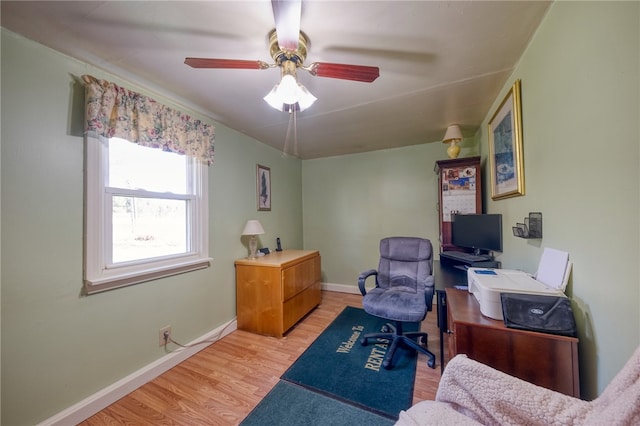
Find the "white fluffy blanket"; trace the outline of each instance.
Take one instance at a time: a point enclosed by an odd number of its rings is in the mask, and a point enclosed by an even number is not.
[[[452,425],[459,426],[477,426],[481,424],[453,409],[447,404],[434,401],[421,401],[406,411],[400,411],[399,419],[394,426],[421,426],[425,425],[434,426],[448,426]]]
[[[546,389],[518,379],[460,355],[453,358],[446,367],[437,392],[436,401],[424,401],[401,413],[397,426],[482,424],[487,425],[640,425],[640,347],[632,357],[600,396],[596,400],[588,402]]]

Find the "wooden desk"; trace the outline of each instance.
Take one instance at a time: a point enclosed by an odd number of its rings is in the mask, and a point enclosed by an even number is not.
[[[458,286],[467,286],[467,272],[449,265],[443,264],[438,261],[434,261],[433,265],[435,282],[436,298],[437,326],[438,324],[440,339],[440,358],[441,374],[444,370],[445,361],[444,340],[444,332],[448,329],[447,320],[446,289]]]
[[[467,290],[445,289],[449,329],[448,334],[449,359],[458,354],[467,354],[470,358],[527,381],[575,397],[580,397],[578,356],[578,338],[507,328],[503,322],[484,317],[480,312],[479,304]]]
[[[314,250],[285,250],[280,252],[274,252],[256,259],[240,259],[235,262],[236,272],[236,301],[238,329],[265,335],[280,337],[305,315],[321,302],[321,260],[319,252]]]

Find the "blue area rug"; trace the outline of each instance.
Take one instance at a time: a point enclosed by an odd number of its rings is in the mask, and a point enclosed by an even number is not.
[[[387,321],[370,315],[358,308],[347,307],[327,328],[283,375],[282,379],[392,419],[397,419],[400,411],[409,408],[412,402],[417,360],[416,352],[400,347],[396,351],[392,369],[386,371],[381,365],[387,349],[387,344],[371,342],[366,346],[362,346],[359,341],[362,335],[381,331]],[[418,323],[404,325],[404,331],[416,331],[420,328]]]
[[[389,419],[301,387],[281,380],[242,422],[241,426],[254,426],[276,425],[299,426],[363,425],[372,426],[391,426],[395,422]]]

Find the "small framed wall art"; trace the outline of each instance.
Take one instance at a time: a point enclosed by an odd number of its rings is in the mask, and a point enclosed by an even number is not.
[[[491,194],[493,200],[524,195],[525,191],[523,151],[522,121],[521,108],[521,80],[516,80],[488,124],[491,184]]]
[[[258,211],[271,211],[271,189],[270,168],[257,164],[256,178],[257,200]]]

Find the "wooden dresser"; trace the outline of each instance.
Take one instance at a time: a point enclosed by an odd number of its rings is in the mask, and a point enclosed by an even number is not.
[[[304,316],[321,302],[321,260],[319,252],[315,250],[285,250],[280,252],[274,252],[254,260],[248,259],[240,259],[235,262],[236,274],[236,300],[238,329],[270,336],[280,337]]]
[[[466,354],[471,358],[504,372],[543,387],[580,398],[578,355],[578,338],[507,328],[502,321],[493,320],[482,315],[477,301],[468,291],[446,288],[446,297],[448,324],[448,333],[449,359],[458,354]]]

